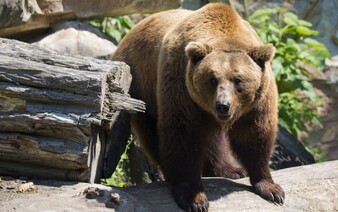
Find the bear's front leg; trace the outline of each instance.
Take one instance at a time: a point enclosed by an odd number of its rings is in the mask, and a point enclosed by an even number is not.
[[[196,187],[196,185],[188,184],[182,182],[176,185],[172,185],[172,193],[175,200],[180,208],[187,211],[197,212],[208,211],[209,204],[206,195],[203,191],[203,188]]]
[[[216,132],[213,136],[209,147],[208,148],[207,156],[203,171],[203,176],[210,177],[224,177],[232,179],[237,179],[242,178],[247,176],[246,170],[241,167],[240,166],[233,155],[231,148],[225,133],[220,130],[216,130]]]
[[[279,204],[283,204],[285,196],[283,189],[279,185],[274,182],[270,173],[269,166],[268,167],[269,162],[269,158],[270,154],[266,152],[268,151],[262,146],[250,146],[250,143],[247,143],[248,146],[244,145],[240,145],[234,144],[234,149],[239,158],[243,165],[246,169],[250,178],[250,181],[254,188],[256,193],[266,200]]]
[[[250,178],[250,181],[254,188],[256,193],[266,200],[279,204],[284,204],[285,195],[283,189],[273,181],[269,168],[269,161],[271,153],[275,143],[277,127],[269,125],[262,122],[257,125],[258,121],[254,122],[250,120],[244,120],[244,122],[237,123],[229,133],[231,145],[233,150],[247,171]]]
[[[201,177],[202,163],[204,156],[204,152],[199,144],[198,133],[191,130],[191,126],[187,127],[178,123],[174,125],[159,128],[160,142],[160,165],[165,177],[166,181],[170,182],[173,196],[179,207],[187,211],[207,211],[209,204],[201,182]]]

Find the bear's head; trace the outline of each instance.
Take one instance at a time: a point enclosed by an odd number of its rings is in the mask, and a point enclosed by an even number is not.
[[[201,108],[211,114],[222,124],[227,124],[236,120],[244,114],[248,112],[253,108],[260,97],[261,90],[264,83],[264,74],[266,62],[270,62],[274,55],[275,48],[271,45],[264,45],[256,47],[250,47],[247,51],[231,50],[225,50],[214,48],[207,44],[202,42],[191,42],[185,47],[185,52],[188,59],[188,63],[186,73],[186,83],[188,91],[194,102],[198,104]]]

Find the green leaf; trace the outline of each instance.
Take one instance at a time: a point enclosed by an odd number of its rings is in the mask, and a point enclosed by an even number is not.
[[[299,69],[303,75],[309,77],[310,78],[314,78],[313,72],[312,74],[308,69],[307,69],[303,67],[299,67]]]
[[[91,24],[95,26],[96,27],[100,28],[101,24],[101,22],[97,19],[98,20],[93,20],[89,22]]]
[[[298,26],[298,18],[295,14],[288,12],[284,15],[284,22],[289,25]]]
[[[272,69],[275,77],[278,77],[283,71],[283,67],[282,62],[284,61],[280,58],[275,58],[272,62]]]
[[[248,17],[249,22],[251,22],[253,20],[259,20],[263,17],[270,16],[273,14],[275,14],[279,11],[278,10],[277,8],[269,8],[265,9],[262,9],[256,10],[253,14]]]
[[[298,26],[297,28],[296,26],[296,30],[298,34],[303,35],[318,35],[318,31],[312,30],[306,27],[302,26]]]
[[[115,26],[117,22],[117,19],[115,18],[108,18],[108,20],[107,21],[112,25],[110,26]]]
[[[120,30],[122,29],[122,27],[120,19],[116,19],[116,24],[115,24],[117,29]]]
[[[275,23],[273,24],[269,24],[268,28],[269,30],[278,34],[282,32],[282,29]]]
[[[117,41],[119,42],[122,38],[122,35],[120,31],[115,29],[110,29],[106,32]]]
[[[120,21],[122,25],[122,27],[129,30],[130,29],[134,26],[134,24],[132,20],[131,20],[129,16],[122,16],[120,19]]]
[[[284,35],[285,34],[289,34],[296,35],[297,33],[296,27],[293,25],[288,25],[284,27],[282,31]]]
[[[326,57],[330,58],[330,54],[326,47],[321,43],[311,38],[308,38],[304,39],[304,42],[308,45],[317,50],[323,53]]]
[[[312,25],[313,24],[304,20],[299,20],[298,24],[299,22],[299,25],[307,27],[311,27]]]
[[[270,41],[265,33],[261,33],[260,36],[260,37],[264,44],[265,43],[269,43],[269,41]]]
[[[249,18],[249,22],[252,23],[260,24],[260,25],[268,21],[270,18],[269,16],[262,16],[256,19],[252,19],[250,20]]]
[[[303,81],[301,82],[304,89],[310,91],[314,93],[314,86],[313,88],[312,84],[305,80],[301,80]]]

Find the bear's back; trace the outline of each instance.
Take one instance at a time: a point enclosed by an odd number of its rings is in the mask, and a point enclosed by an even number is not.
[[[129,94],[135,98],[145,101],[147,105],[147,111],[156,121],[156,94],[157,74],[158,58],[162,43],[163,38],[170,28],[181,20],[192,11],[187,10],[177,9],[157,13],[148,17],[135,26],[124,38],[120,43],[114,55],[113,55],[112,60],[122,61],[129,65],[131,69],[131,73],[133,78]]]
[[[245,50],[249,47],[254,46],[259,46],[263,44],[256,32],[247,21],[242,19],[234,9],[223,3],[211,3],[198,10],[191,12],[188,16],[181,18],[179,23],[170,28],[170,30],[165,34],[164,43],[168,49],[172,49],[176,48],[179,52],[178,54],[182,54],[186,45],[192,41],[198,41],[205,42],[212,46],[215,44],[217,48],[225,50]],[[224,46],[219,46],[220,42],[224,44]]]

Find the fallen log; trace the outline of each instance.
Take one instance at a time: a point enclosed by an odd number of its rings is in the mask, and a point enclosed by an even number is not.
[[[127,93],[130,85],[131,77],[128,67],[125,63],[93,59],[95,58],[59,54],[38,46],[7,39],[0,39],[0,174],[23,175],[28,176],[43,177],[66,176],[60,179],[81,180],[89,180],[89,176],[92,182],[100,180],[102,173],[111,174],[117,163],[122,150],[114,151],[113,146],[124,146],[128,139],[130,128],[128,120],[119,121],[119,115],[126,112],[130,113],[143,112],[146,105],[141,101],[130,98]],[[45,173],[43,169],[55,172],[74,173],[78,172],[80,177],[74,175],[47,173],[43,175],[37,173]],[[35,168],[35,173],[27,174],[27,168],[21,168],[30,166]],[[112,151],[117,161],[106,160]],[[101,168],[109,167],[109,173]],[[124,115],[125,119],[129,119],[129,115]],[[5,164],[11,164],[11,167],[6,167]],[[125,133],[118,133],[119,129]]]

